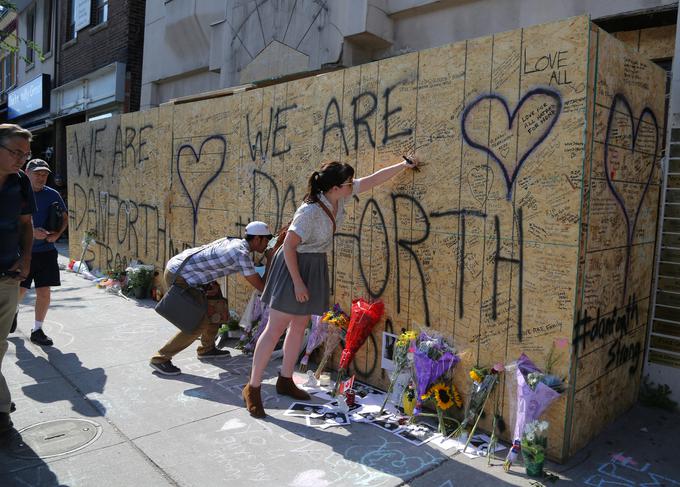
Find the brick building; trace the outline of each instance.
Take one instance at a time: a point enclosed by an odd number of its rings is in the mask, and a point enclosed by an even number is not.
[[[55,132],[56,169],[58,173],[66,175],[66,126],[97,118],[105,118],[115,114],[139,110],[144,30],[145,0],[63,0],[58,3],[57,25],[59,58],[55,73],[58,83],[51,94],[51,113],[54,118]]]

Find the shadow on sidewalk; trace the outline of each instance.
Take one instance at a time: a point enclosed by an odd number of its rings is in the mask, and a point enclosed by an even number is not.
[[[13,429],[0,437],[0,472],[2,472],[2,485],[7,487],[12,486],[68,487],[58,481],[57,477],[51,470],[48,464],[33,450],[25,444],[20,433]]]
[[[40,356],[34,355],[25,345],[24,340],[18,337],[12,337],[7,340],[14,343],[18,366],[23,370],[25,374],[35,379],[37,383],[22,387],[22,391],[28,397],[41,403],[52,403],[64,400],[70,401],[72,405],[72,410],[86,417],[93,417],[104,416],[106,412],[105,406],[96,400],[89,398],[85,400],[78,395],[74,395],[70,388],[66,389],[47,387],[45,382],[34,372],[40,370],[42,365],[48,365],[60,371],[62,367],[69,369],[69,375],[82,374],[88,374],[94,378],[91,382],[97,386],[86,390],[78,389],[83,396],[92,393],[102,393],[107,379],[106,373],[103,368],[90,369],[83,367],[81,361],[75,353],[63,353],[57,348],[48,346],[44,349],[48,356],[47,360]]]

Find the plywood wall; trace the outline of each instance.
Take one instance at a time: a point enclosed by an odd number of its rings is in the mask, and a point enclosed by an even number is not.
[[[158,109],[69,128],[68,135],[71,253],[78,256],[80,235],[89,228],[98,230],[98,244],[89,251],[86,259],[104,270],[134,257],[161,267],[176,251],[228,235],[240,235],[247,221],[259,218],[275,228],[288,221],[305,193],[308,174],[327,159],[352,163],[360,177],[401,160],[402,155],[414,149],[426,164],[420,173],[405,171],[386,184],[347,203],[347,218],[338,231],[331,260],[334,299],[347,308],[354,297],[383,298],[387,316],[354,361],[353,370],[359,378],[384,387],[388,376],[380,367],[381,332],[423,327],[440,332],[455,343],[465,356],[455,379],[462,391],[468,391],[467,368],[512,362],[524,351],[541,367],[552,348],[559,358],[553,371],[565,377],[574,390],[577,369],[570,346],[578,307],[590,312],[621,299],[627,239],[620,234],[621,211],[603,183],[600,151],[608,105],[616,87],[624,85],[637,113],[644,101],[657,111],[656,79],[633,62],[624,69],[625,50],[613,39],[610,57],[596,70],[605,41],[594,45],[586,16],[472,40],[225,97]],[[632,240],[627,292],[636,296],[641,324],[646,314],[650,277],[645,265],[651,265],[657,190],[649,188]],[[576,379],[581,389],[558,400],[547,412],[551,427],[551,456],[565,457],[570,441],[580,445],[588,435],[570,432],[600,425],[595,418],[581,424],[570,412],[594,391],[579,370]],[[250,290],[236,277],[230,277],[227,293],[233,308],[242,309]],[[515,394],[511,380],[499,387],[501,411],[510,425]],[[620,168],[624,195],[635,193],[635,171]],[[649,150],[647,132],[640,131],[640,149]],[[603,359],[588,346],[589,360]],[[630,70],[640,78],[623,82]]]
[[[637,397],[643,363],[649,313],[661,177],[665,75],[664,71],[600,29],[593,29],[591,36],[595,63],[595,86],[589,130],[589,151],[585,177],[587,190],[583,203],[584,220],[580,271],[578,308],[573,333],[574,358],[572,427],[570,447],[572,453],[585,445],[592,435],[631,406]]]

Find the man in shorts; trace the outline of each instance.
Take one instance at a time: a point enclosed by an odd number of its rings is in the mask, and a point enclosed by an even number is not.
[[[51,287],[60,286],[60,277],[58,263],[58,254],[54,244],[65,230],[68,224],[68,217],[65,205],[62,198],[56,190],[46,185],[47,180],[51,171],[47,162],[40,159],[34,159],[28,162],[26,169],[35,196],[37,212],[33,216],[33,242],[30,274],[20,285],[20,301],[22,301],[26,293],[35,282],[35,320],[30,337],[31,342],[43,346],[50,346],[54,343],[44,332],[42,327],[49,308],[51,297]],[[49,228],[50,212],[61,213],[61,221],[51,222],[56,228]],[[55,204],[61,211],[50,209]]]

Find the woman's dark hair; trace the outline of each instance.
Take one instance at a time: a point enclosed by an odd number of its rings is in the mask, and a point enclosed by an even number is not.
[[[323,164],[319,170],[312,173],[308,181],[308,191],[303,200],[305,203],[315,203],[319,201],[319,194],[327,191],[335,186],[339,186],[354,176],[354,168],[348,164],[334,161]]]

